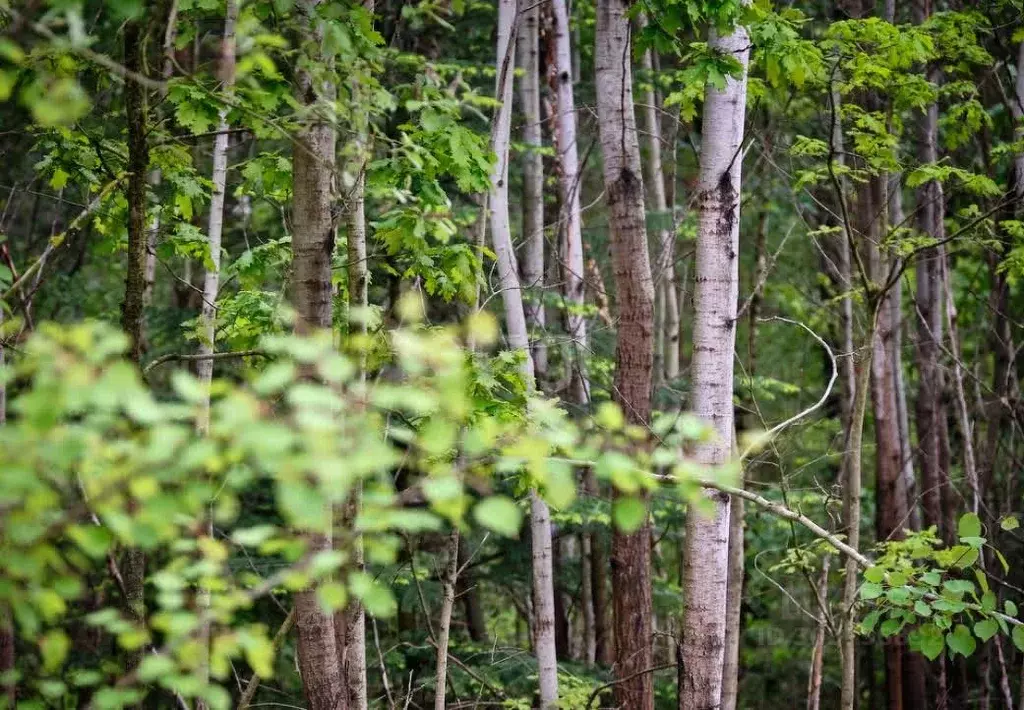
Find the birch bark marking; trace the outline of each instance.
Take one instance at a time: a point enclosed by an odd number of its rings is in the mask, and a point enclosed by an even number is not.
[[[211,383],[214,361],[209,356],[215,352],[216,302],[220,284],[220,263],[227,175],[227,164],[229,140],[227,115],[229,108],[225,105],[220,108],[212,159],[212,190],[207,235],[212,267],[207,269],[205,275],[200,320],[202,330],[198,353],[200,357],[196,366],[197,375],[206,392],[199,424],[199,430],[205,433],[209,427],[209,388]],[[236,49],[235,26],[238,13],[238,0],[227,0],[219,69],[221,88],[225,93],[230,92],[235,81]]]
[[[545,312],[543,303],[544,251],[544,187],[543,160],[540,150],[542,142],[539,73],[539,27],[540,7],[535,1],[522,11],[516,42],[517,63],[524,72],[518,85],[523,116],[522,141],[528,147],[522,158],[523,184],[522,204],[523,210],[523,238],[525,245],[525,255],[521,267],[522,286],[531,291],[531,300],[523,305],[528,328],[533,330],[535,339],[532,346],[535,373],[539,381],[543,381],[547,370],[547,353],[542,337],[545,324]]]
[[[562,257],[566,299],[569,306],[566,322],[574,353],[572,395],[577,404],[588,404],[590,398],[589,381],[583,364],[588,340],[586,322],[581,310],[585,302],[584,279],[585,273],[580,202],[580,185],[576,112],[572,77],[569,17],[565,0],[552,0],[554,18],[556,86],[557,105],[556,136],[556,156],[558,168],[558,185],[561,210],[558,222],[562,248]]]
[[[296,330],[301,333],[332,326],[331,260],[335,244],[334,226],[331,212],[336,140],[335,130],[329,123],[310,118],[297,133],[293,150],[293,272],[292,299],[297,312]],[[309,710],[346,710],[348,703],[346,684],[339,664],[332,616],[323,612],[314,589],[310,588],[295,593],[295,604],[299,667]],[[297,6],[307,24],[304,38],[304,50],[316,58],[322,53],[323,29],[316,17],[318,0],[305,0]],[[314,85],[312,77],[305,71],[298,76],[300,102],[309,112],[321,100],[333,100],[335,91],[332,85]],[[330,530],[309,536],[309,550],[313,553],[331,548]]]
[[[491,237],[505,312],[506,332],[511,349],[523,353],[522,373],[528,389],[535,388],[534,362],[531,355],[515,254],[513,249],[509,219],[508,188],[508,168],[514,69],[512,43],[517,14],[517,0],[499,0],[496,65],[496,97],[502,102],[493,122],[492,148],[497,158],[491,177],[490,214]],[[534,597],[536,605],[534,626],[535,648],[537,658],[541,709],[553,708],[558,702],[557,661],[554,633],[554,597],[552,568],[550,515],[546,504],[535,491],[531,491],[531,530]]]
[[[737,59],[743,68],[740,78],[729,78],[722,91],[710,86],[706,90],[698,187],[699,228],[696,252],[692,378],[694,413],[712,426],[716,434],[714,440],[695,446],[695,459],[703,465],[720,465],[731,459],[734,421],[733,408],[733,366],[738,285],[739,202],[749,40],[746,30],[738,25],[729,35],[721,36],[711,29],[710,46]],[[720,493],[705,492],[714,505],[711,516],[688,513],[686,525],[684,593],[686,601],[683,623],[683,686],[679,692],[680,709],[719,707],[722,690],[728,567],[729,499]]]
[[[516,258],[512,242],[509,216],[508,169],[513,90],[514,58],[511,44],[515,28],[517,0],[499,0],[496,66],[496,98],[502,103],[494,119],[492,130],[492,147],[497,158],[490,177],[491,189],[489,198],[491,239],[496,258],[498,278],[504,307],[508,344],[512,350],[522,351],[525,357],[521,370],[528,384],[532,387],[535,371],[531,355]]]
[[[599,0],[597,7],[595,66],[600,141],[603,154],[603,170],[611,236],[611,248],[619,317],[614,385],[614,397],[630,423],[646,424],[650,417],[654,343],[653,322],[654,290],[647,244],[643,181],[632,86],[630,25],[626,13],[631,3],[620,0]],[[638,530],[628,535],[613,529],[611,558],[615,641],[615,705],[638,710],[650,710],[653,706],[652,651],[650,555],[650,523],[646,520]]]

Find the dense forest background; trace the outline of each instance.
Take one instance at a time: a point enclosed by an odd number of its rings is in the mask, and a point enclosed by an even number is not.
[[[0,704],[14,708],[596,708],[697,710],[751,708],[1024,709],[1024,548],[1022,544],[1024,191],[1024,9],[1014,0],[636,0],[0,0]]]

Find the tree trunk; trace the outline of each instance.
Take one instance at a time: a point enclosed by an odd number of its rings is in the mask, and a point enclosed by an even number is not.
[[[807,710],[819,710],[822,681],[823,662],[827,627],[826,620],[826,615],[828,600],[828,576],[831,558],[827,555],[823,555],[822,568],[817,590],[818,601],[819,605],[815,639],[812,649],[812,657],[809,675],[807,703]]]
[[[678,332],[679,316],[675,278],[674,233],[673,217],[667,202],[662,157],[662,142],[660,120],[660,108],[654,86],[654,63],[652,57],[653,50],[649,49],[644,52],[642,66],[650,84],[644,96],[643,112],[648,142],[647,178],[645,184],[649,187],[650,201],[658,228],[656,268],[655,272],[657,300],[661,307],[659,318],[660,327],[656,336],[662,344],[661,370],[654,375],[672,381],[679,377],[679,351]],[[642,22],[646,25],[646,20],[641,14]]]
[[[293,209],[292,220],[293,272],[292,297],[297,314],[296,331],[305,333],[332,327],[331,262],[335,244],[335,233],[331,210],[334,198],[331,184],[334,178],[336,135],[332,124],[314,120],[298,130],[293,149]],[[298,662],[309,710],[345,710],[348,705],[347,687],[338,658],[334,621],[331,615],[324,612],[317,599],[314,588],[297,591],[295,598]],[[304,72],[299,75],[299,101],[307,106],[334,99],[335,87],[325,84],[316,84],[310,74]],[[323,28],[316,16],[318,0],[304,0],[299,7],[307,24],[305,38],[316,55],[323,40]],[[309,551],[331,550],[330,530],[308,536]]]
[[[445,710],[446,702],[447,666],[449,641],[452,612],[455,599],[455,593],[459,562],[459,534],[458,529],[454,529],[450,534],[447,546],[447,561],[442,582],[442,603],[437,636],[435,690],[434,710]]]
[[[698,185],[699,225],[696,250],[692,373],[692,411],[713,428],[714,439],[694,445],[694,458],[705,466],[719,466],[731,460],[734,433],[733,366],[738,289],[739,213],[743,133],[746,97],[746,70],[750,43],[746,30],[740,25],[723,37],[711,29],[710,46],[740,61],[742,76],[728,79],[724,89],[706,88]],[[699,514],[691,507],[686,519],[683,638],[684,684],[680,692],[680,709],[718,707],[721,702],[725,645],[730,515],[728,496],[707,490],[710,507],[709,515]]]
[[[611,247],[619,316],[613,396],[630,423],[646,424],[650,418],[654,344],[653,321],[654,291],[647,245],[643,180],[632,88],[630,23],[625,13],[629,6],[621,0],[598,0],[595,59],[598,119],[611,237]],[[615,633],[615,703],[620,707],[642,710],[653,709],[653,679],[649,670],[652,662],[650,523],[646,519],[637,531],[629,534],[613,529],[611,559]]]
[[[508,190],[508,168],[513,85],[513,37],[516,28],[517,0],[499,0],[496,63],[496,95],[501,103],[493,124],[492,147],[497,159],[491,178],[490,217],[492,246],[496,256],[498,276],[504,305],[507,338],[511,349],[520,353],[523,359],[522,372],[528,391],[535,387],[534,365],[529,349],[529,342],[523,303],[509,221]],[[534,634],[539,677],[541,710],[553,707],[558,701],[557,666],[554,632],[554,596],[552,567],[550,514],[546,504],[535,491],[531,491],[531,529],[534,599],[536,604]]]
[[[574,402],[582,406],[589,404],[590,394],[584,360],[587,349],[587,326],[582,311],[585,302],[584,283],[584,263],[580,201],[580,182],[577,140],[577,121],[571,69],[570,32],[566,0],[552,0],[555,52],[553,87],[557,97],[557,119],[555,123],[555,140],[560,210],[558,225],[559,242],[561,252],[564,288],[567,305],[566,324],[573,351],[571,395]]]
[[[521,14],[519,31],[516,38],[516,49],[518,65],[524,71],[518,86],[523,117],[522,140],[527,147],[522,157],[523,187],[522,199],[523,221],[522,229],[525,253],[521,268],[522,286],[530,291],[530,298],[524,305],[527,327],[533,331],[532,352],[536,377],[541,382],[545,379],[547,368],[547,354],[543,337],[545,325],[545,310],[543,300],[544,258],[544,178],[543,169],[539,74],[539,23],[540,9],[538,3],[532,2]]]
[[[351,121],[353,137],[347,148],[352,151],[347,165],[352,177],[352,184],[343,200],[342,219],[346,228],[346,254],[347,262],[349,333],[355,336],[350,343],[355,349],[359,364],[359,377],[364,382],[366,377],[366,356],[368,325],[368,294],[369,272],[367,258],[365,207],[365,175],[370,156],[368,117],[361,105],[369,99],[356,79],[351,79],[349,87],[354,107]],[[365,609],[359,601],[351,601],[346,607],[335,612],[334,619],[337,652],[348,694],[348,706],[353,710],[366,710],[368,705],[366,672],[365,625]],[[362,482],[355,484],[348,500],[334,511],[337,526],[344,530],[352,529],[361,507]],[[353,569],[362,569],[364,565],[362,536],[354,536],[348,565]],[[363,0],[362,4],[372,13],[374,9],[374,0]]]
[[[220,262],[228,165],[227,164],[229,140],[228,107],[224,106],[220,109],[212,159],[212,188],[207,235],[212,266],[205,273],[200,320],[202,332],[200,338],[198,353],[200,357],[196,364],[197,377],[206,391],[198,428],[205,433],[209,426],[209,392],[214,362],[209,356],[215,352],[216,316],[216,304],[220,283]],[[238,8],[237,0],[227,0],[225,21],[221,45],[221,54],[218,72],[222,91],[230,92],[235,80],[236,47],[235,30]]]
[[[128,242],[125,291],[121,312],[121,324],[130,341],[129,357],[136,365],[140,364],[145,347],[144,314],[146,255],[148,239],[146,233],[147,191],[147,175],[149,163],[148,132],[148,103],[146,90],[138,81],[127,81],[125,85],[125,106],[128,129],[128,175],[126,199],[128,204]],[[138,622],[145,618],[144,587],[146,560],[144,553],[139,548],[129,548],[125,552],[121,565],[128,613]],[[145,69],[143,20],[132,20],[124,24],[125,68],[144,75]],[[141,652],[135,651],[128,654],[127,665],[129,670],[134,669],[141,660]]]
[[[860,507],[862,484],[862,458],[863,430],[868,398],[867,394],[871,370],[871,344],[873,340],[875,314],[872,308],[869,314],[870,319],[866,341],[855,386],[850,424],[844,449],[846,453],[843,464],[845,474],[843,508],[843,517],[848,543],[853,549],[859,549],[861,512]],[[855,605],[858,598],[859,576],[860,572],[856,560],[848,555],[845,562],[845,574],[843,595],[840,648],[842,667],[840,710],[855,710],[857,694],[856,671],[856,616]]]

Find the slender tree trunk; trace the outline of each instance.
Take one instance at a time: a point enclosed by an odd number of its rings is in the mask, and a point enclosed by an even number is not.
[[[653,51],[649,49],[644,52],[642,67],[650,83],[644,97],[643,113],[648,141],[647,179],[645,184],[649,186],[650,200],[658,227],[656,270],[655,274],[657,299],[662,309],[659,319],[661,326],[656,336],[662,344],[662,371],[654,373],[657,378],[663,375],[669,382],[679,377],[679,352],[678,331],[679,315],[675,275],[674,233],[673,216],[667,203],[662,156],[662,145],[660,107],[654,85],[654,72]]]
[[[875,313],[873,306],[869,312],[870,321],[859,365],[859,370],[855,386],[850,425],[846,439],[844,463],[845,478],[843,508],[843,516],[848,544],[854,549],[859,549],[860,543],[862,459],[863,432],[871,370],[871,344],[874,338]],[[856,669],[856,614],[855,607],[859,582],[859,570],[856,560],[847,555],[845,566],[845,575],[842,605],[843,612],[840,645],[842,668],[842,676],[840,706],[842,710],[855,710],[857,694]]]
[[[566,318],[567,331],[573,344],[573,360],[571,393],[574,402],[580,405],[588,405],[590,399],[589,384],[584,363],[587,350],[587,326],[582,311],[585,302],[584,283],[584,263],[580,201],[580,182],[577,131],[577,120],[572,79],[569,19],[565,0],[552,0],[555,49],[553,88],[557,97],[557,114],[555,124],[556,157],[560,208],[558,224],[563,272],[564,290],[568,307]]]
[[[611,233],[611,248],[619,316],[613,396],[630,423],[646,424],[650,419],[654,337],[653,328],[654,291],[647,244],[643,182],[638,135],[635,121],[632,83],[630,23],[626,15],[627,5],[620,0],[598,0],[595,60],[599,131],[603,157],[603,170]],[[611,561],[615,633],[615,701],[619,707],[647,710],[653,709],[653,678],[647,670],[652,666],[651,575],[650,564],[651,544],[649,519],[636,532],[628,533],[613,529]]]
[[[128,130],[128,175],[126,199],[128,204],[128,242],[125,291],[121,312],[121,324],[130,341],[130,357],[136,364],[140,364],[145,347],[144,310],[146,249],[147,174],[149,165],[148,130],[148,103],[146,90],[138,81],[125,82],[125,101]],[[125,552],[121,567],[125,590],[127,610],[136,621],[145,618],[144,585],[146,562],[144,553],[139,548],[129,548]],[[125,67],[131,71],[146,74],[144,19],[128,21],[124,27]],[[136,668],[141,659],[141,652],[132,652],[128,658],[128,669]]]
[[[458,529],[454,529],[449,536],[448,543],[446,547],[447,561],[442,582],[442,601],[437,636],[435,690],[434,710],[445,710],[446,704],[447,664],[452,611],[454,606],[457,575],[459,562],[459,534]]]
[[[826,612],[828,601],[828,576],[830,564],[830,555],[823,555],[822,569],[818,584],[817,593],[819,602],[824,608],[818,609],[818,617],[814,644],[812,648],[812,657],[809,674],[807,704],[807,710],[819,710],[827,624]]]
[[[365,211],[365,174],[370,155],[368,116],[362,105],[369,99],[356,79],[352,79],[349,88],[353,105],[352,122],[353,137],[348,147],[352,151],[347,164],[354,180],[343,201],[342,219],[346,228],[349,329],[359,362],[359,378],[366,380],[366,338],[368,331],[368,291],[369,279]],[[359,601],[351,601],[346,607],[335,612],[334,619],[337,652],[348,694],[348,703],[350,710],[366,710],[368,705],[366,672],[365,623],[365,609]],[[346,501],[335,510],[335,525],[346,531],[352,528],[361,508],[362,484],[357,482]],[[351,569],[362,569],[364,565],[362,536],[354,536],[349,563]],[[374,0],[363,0],[362,5],[372,13],[374,9]]]
[[[493,125],[492,146],[497,159],[491,178],[490,219],[492,246],[497,259],[497,271],[504,304],[507,337],[512,350],[523,354],[522,374],[529,390],[535,386],[535,374],[531,355],[523,303],[509,221],[508,190],[508,168],[514,68],[513,36],[516,30],[517,0],[499,0],[496,64],[496,96],[502,101]],[[534,633],[538,667],[541,710],[554,707],[558,700],[557,661],[554,633],[554,596],[552,567],[550,514],[546,504],[535,491],[531,491],[531,529],[534,599],[536,603]]]
[[[214,362],[210,356],[215,352],[216,320],[217,316],[216,303],[220,285],[221,248],[224,219],[229,139],[227,118],[229,108],[225,105],[220,108],[212,159],[212,189],[207,234],[211,265],[205,271],[202,301],[200,315],[201,332],[198,353],[200,358],[196,363],[196,375],[205,392],[196,428],[202,434],[208,434],[210,421],[210,391]],[[229,93],[235,81],[236,47],[235,28],[238,12],[237,0],[227,0],[218,71],[222,90]],[[210,626],[206,623],[200,633],[203,643],[204,658],[201,673],[205,680],[209,682],[209,658]],[[207,611],[212,603],[209,590],[203,589],[199,592],[197,604],[201,611]],[[205,534],[213,537],[212,519],[207,519]],[[197,700],[197,710],[204,710],[207,706],[204,700]]]
[[[545,310],[543,301],[544,257],[544,179],[543,169],[540,94],[539,29],[540,7],[534,2],[522,11],[516,42],[517,61],[523,72],[519,85],[519,92],[523,120],[522,139],[527,148],[522,157],[523,187],[522,201],[523,217],[523,233],[525,252],[521,268],[522,286],[530,291],[531,298],[524,304],[527,325],[534,333],[532,352],[537,380],[544,381],[547,370],[547,354],[543,336],[545,324]]]
[[[916,420],[920,457],[923,521],[925,526],[935,525],[948,542],[954,540],[953,531],[943,525],[942,500],[947,473],[941,465],[940,426],[944,418],[939,355],[943,338],[943,311],[941,273],[942,251],[940,246],[922,251],[916,260],[917,367],[919,378],[918,395],[916,403]],[[917,189],[918,227],[921,232],[936,240],[942,240],[945,234],[943,221],[944,201],[942,184],[932,180]],[[938,105],[933,103],[924,110],[919,157],[922,163],[935,163],[938,158]],[[915,0],[912,6],[914,21],[920,24],[927,19],[931,5],[925,0]],[[936,69],[930,69],[929,76],[934,80],[938,78]]]
[[[696,251],[692,379],[692,403],[694,412],[714,429],[714,439],[694,446],[694,457],[701,465],[718,466],[730,461],[734,434],[733,367],[738,290],[739,214],[743,133],[746,97],[746,71],[750,43],[746,30],[738,25],[730,34],[721,36],[712,28],[709,43],[715,49],[736,59],[741,64],[741,76],[728,78],[724,89],[706,88],[698,185],[699,227]],[[683,637],[684,685],[680,692],[680,709],[718,707],[722,697],[723,670],[725,646],[730,514],[728,497],[716,492],[706,491],[711,506],[706,516],[691,509],[686,522]]]
[[[303,333],[332,327],[331,262],[335,244],[335,229],[331,213],[334,198],[332,187],[335,169],[336,134],[332,124],[314,119],[298,131],[293,150],[293,213],[292,217],[293,271],[292,297],[297,313],[297,331]],[[334,621],[331,615],[324,612],[317,599],[315,588],[298,591],[295,596],[296,626],[298,634],[298,663],[309,710],[344,710],[348,705],[347,685],[338,658]],[[307,25],[305,38],[315,59],[323,39],[323,28],[317,17],[318,0],[306,0],[298,6]],[[299,75],[299,100],[307,106],[334,99],[334,86],[316,83],[311,75],[304,72]],[[309,535],[308,544],[310,551],[330,550],[331,546],[331,530]]]
[[[130,81],[125,83],[125,100],[128,129],[128,175],[126,200],[128,204],[128,251],[126,273],[125,294],[121,312],[122,327],[130,340],[130,356],[136,363],[140,362],[145,348],[144,319],[144,306],[147,236],[146,222],[147,200],[147,177],[149,162],[149,150],[147,141],[148,121],[148,102],[145,88],[138,82]],[[131,20],[124,25],[125,68],[143,75],[146,71],[145,58],[145,36],[143,20]]]
[[[570,27],[566,0],[553,0],[550,6],[554,45],[554,60],[551,64],[550,86],[556,95],[556,114],[554,123],[555,147],[560,209],[557,231],[561,257],[563,289],[566,301],[566,330],[572,342],[572,362],[570,394],[573,402],[582,407],[589,406],[590,390],[585,364],[588,347],[587,325],[582,311],[585,304],[585,273],[580,202],[580,182],[577,133],[577,117],[574,95]],[[584,629],[584,662],[610,661],[611,644],[608,635],[604,577],[607,561],[596,533],[586,532],[581,537],[582,612]],[[597,484],[592,471],[584,471],[584,489],[596,494]]]
[[[940,266],[940,277],[943,281],[945,292],[945,317],[953,361],[952,366],[953,379],[957,410],[957,419],[962,439],[964,473],[971,494],[969,502],[971,512],[978,514],[981,508],[983,493],[980,488],[975,458],[970,412],[967,401],[963,381],[963,363],[960,352],[959,336],[956,325],[956,309],[953,299],[952,287],[944,254]]]
[[[209,392],[214,362],[209,356],[215,352],[216,316],[216,302],[220,285],[220,263],[228,165],[227,165],[229,141],[228,107],[224,106],[220,109],[212,159],[212,188],[207,235],[211,264],[205,273],[200,320],[202,330],[198,352],[201,358],[196,362],[196,373],[206,392],[199,428],[204,434],[209,428]],[[227,0],[225,21],[221,45],[221,54],[218,72],[222,90],[229,93],[235,81],[236,50],[235,27],[238,11],[237,0]]]
[[[147,242],[147,248],[145,268],[143,301],[145,306],[150,305],[155,284],[156,270],[156,248],[160,227],[160,215],[158,210],[151,218],[150,229]],[[174,46],[177,35],[178,0],[170,0],[168,8],[162,48],[163,62],[161,76],[166,83],[173,75]],[[148,178],[150,185],[155,191],[162,181],[162,172],[158,167],[150,171]],[[161,99],[166,97],[166,90],[160,92]]]

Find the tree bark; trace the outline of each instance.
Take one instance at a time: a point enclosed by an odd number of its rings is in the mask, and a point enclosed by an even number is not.
[[[335,244],[335,231],[331,210],[334,198],[332,187],[335,169],[336,134],[332,124],[314,119],[299,129],[293,146],[293,205],[292,224],[293,268],[292,298],[297,314],[296,331],[305,333],[332,327],[331,263]],[[345,710],[348,705],[347,685],[339,661],[334,621],[320,606],[314,587],[295,593],[298,663],[309,710]],[[298,6],[306,26],[304,39],[314,60],[320,55],[324,29],[317,17],[318,0],[305,0]],[[317,84],[307,71],[299,74],[299,101],[306,106],[334,99],[335,88],[328,84]],[[330,530],[308,536],[307,544],[312,552],[332,549]]]
[[[147,175],[149,163],[148,130],[148,101],[145,87],[137,81],[126,81],[125,86],[125,106],[128,129],[128,174],[126,197],[128,205],[128,241],[125,290],[121,311],[121,325],[130,341],[129,357],[136,365],[140,364],[145,348],[145,330],[144,305],[146,285],[145,273],[147,244],[146,223],[147,201]],[[121,566],[127,611],[137,622],[145,618],[144,588],[146,557],[140,548],[127,548]],[[145,74],[145,36],[143,20],[135,19],[124,24],[125,68],[140,74]],[[126,666],[130,670],[135,669],[141,660],[141,651],[129,653]]]
[[[457,528],[450,533],[446,548],[447,556],[447,561],[442,582],[442,603],[438,625],[436,657],[435,695],[434,710],[445,710],[446,705],[447,667],[449,640],[452,612],[455,600],[456,581],[458,576],[460,535]]]
[[[351,123],[353,137],[348,147],[352,151],[347,164],[352,176],[352,185],[343,199],[342,218],[346,228],[346,243],[349,331],[359,366],[359,377],[364,382],[366,377],[366,356],[368,325],[368,294],[369,276],[365,211],[365,173],[370,157],[368,115],[363,105],[368,99],[357,79],[351,79],[349,86],[353,107]],[[348,694],[348,706],[353,710],[366,710],[368,705],[366,672],[365,611],[361,602],[352,601],[346,607],[335,612],[334,619],[337,652]],[[334,511],[336,524],[346,531],[352,528],[361,507],[362,483],[356,483],[347,501]],[[349,564],[351,569],[362,569],[364,565],[363,542],[361,536],[354,536]],[[374,0],[362,0],[362,5],[372,13],[374,9]]]
[[[733,375],[738,287],[739,205],[746,94],[746,72],[750,42],[745,28],[739,26],[723,37],[712,28],[709,44],[740,62],[742,74],[728,79],[721,90],[710,85],[706,89],[698,186],[699,224],[696,251],[693,340],[693,358],[691,366],[693,412],[713,428],[714,439],[694,446],[695,461],[705,466],[718,466],[730,461],[734,434]],[[711,507],[707,516],[690,509],[686,523],[683,636],[684,683],[680,693],[680,709],[718,707],[721,700],[725,644],[730,514],[728,498],[717,492],[705,491]]]
[[[545,325],[545,310],[543,300],[544,258],[544,179],[543,168],[539,73],[539,27],[540,7],[535,1],[522,11],[516,42],[516,51],[518,63],[523,72],[519,85],[520,104],[523,115],[522,141],[527,147],[522,157],[523,188],[522,199],[523,222],[522,229],[525,251],[521,269],[522,286],[529,291],[531,297],[524,305],[527,327],[533,331],[532,353],[537,380],[544,381],[547,370],[547,354],[543,336]]]
[[[595,62],[599,131],[603,157],[603,170],[611,233],[611,247],[619,316],[614,384],[614,398],[630,423],[646,424],[650,418],[654,344],[653,321],[654,290],[647,245],[643,181],[632,86],[630,25],[626,13],[629,4],[620,0],[599,0],[597,7]],[[646,710],[653,709],[653,678],[647,670],[652,666],[651,576],[650,565],[650,523],[647,519],[636,532],[628,533],[613,529],[611,562],[615,633],[615,701],[618,706]]]
[[[863,427],[867,406],[871,367],[871,344],[873,340],[875,314],[871,312],[866,342],[859,364],[860,369],[855,385],[850,425],[846,439],[844,463],[843,519],[847,537],[847,544],[854,549],[859,549],[861,512]],[[859,572],[857,560],[848,555],[845,562],[845,575],[843,592],[840,648],[842,667],[842,676],[840,706],[841,710],[855,710],[857,695],[856,670],[856,613],[855,608],[859,584]]]
[[[560,209],[558,228],[563,273],[564,291],[568,307],[566,317],[567,332],[572,342],[573,356],[571,394],[574,402],[582,406],[589,404],[590,394],[589,383],[584,365],[587,348],[587,326],[582,311],[585,302],[584,281],[584,262],[580,200],[580,183],[576,112],[572,79],[569,18],[565,0],[552,0],[555,53],[553,86],[557,99],[557,115],[555,123],[555,141]]]
[[[662,344],[661,372],[655,372],[655,377],[663,377],[670,382],[679,376],[679,314],[675,276],[674,233],[673,217],[667,202],[662,157],[662,141],[659,103],[654,85],[654,63],[652,58],[653,50],[649,49],[644,52],[642,66],[650,84],[644,95],[643,113],[648,141],[647,179],[645,184],[649,186],[650,202],[658,225],[657,254],[655,275],[657,300],[662,310],[659,318],[660,328],[656,336]],[[642,23],[646,25],[646,19],[641,15]]]
[[[490,214],[491,236],[505,312],[506,333],[511,350],[521,353],[523,360],[521,371],[528,390],[535,388],[534,362],[531,355],[523,303],[509,221],[508,188],[508,168],[514,68],[513,36],[516,30],[517,0],[499,0],[496,63],[496,95],[501,104],[493,123],[492,148],[497,158],[491,177]],[[557,663],[554,633],[554,597],[552,567],[550,514],[546,504],[535,491],[531,491],[531,530],[534,597],[536,606],[534,632],[539,678],[540,701],[542,710],[554,707],[558,700]]]
[[[199,428],[204,434],[209,428],[209,388],[211,383],[214,361],[209,357],[215,350],[216,318],[216,302],[220,285],[220,272],[221,250],[228,165],[227,164],[229,140],[228,109],[226,105],[220,108],[212,159],[212,188],[207,236],[212,266],[206,269],[200,318],[201,330],[196,369],[197,376],[206,393],[200,417]],[[230,92],[235,80],[236,48],[235,27],[238,11],[237,0],[227,0],[218,73],[222,91]]]
[[[826,612],[828,601],[828,576],[831,558],[824,554],[822,562],[822,569],[818,584],[817,593],[819,604],[824,608],[819,608],[814,645],[812,649],[812,657],[809,675],[807,703],[807,710],[819,710],[822,681],[823,662],[827,627],[826,620]]]

